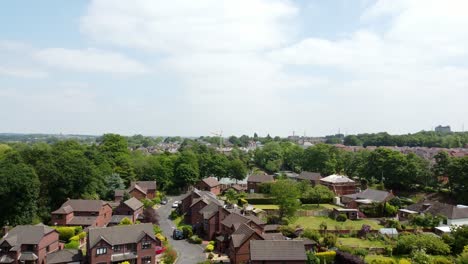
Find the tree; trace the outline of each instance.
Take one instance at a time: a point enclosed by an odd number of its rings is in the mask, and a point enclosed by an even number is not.
[[[283,162],[283,152],[281,147],[278,142],[270,142],[265,144],[263,148],[255,150],[255,157],[254,155],[255,162],[258,166],[265,169],[270,172],[276,172],[280,170],[282,166]]]
[[[279,215],[281,219],[285,217],[289,218],[294,216],[296,212],[300,205],[299,196],[300,196],[298,187],[296,182],[289,180],[278,180],[272,185],[271,190],[271,196],[275,198],[275,202],[279,207]]]
[[[456,200],[461,203],[468,203],[468,186],[466,183],[466,179],[468,179],[468,156],[460,158],[452,158],[449,164],[448,173],[452,193]]]
[[[31,166],[26,165],[22,160],[21,156],[16,152],[9,151],[6,155],[0,162],[0,201],[2,201],[0,204],[0,223],[2,226],[6,224],[13,225],[28,224],[32,222],[37,212],[37,202],[39,195],[40,182],[38,177]]]
[[[179,156],[175,162],[174,167],[174,177],[175,175],[174,183],[175,185],[183,188],[189,185],[193,185],[200,179],[198,159],[195,153],[190,150],[184,150]]]
[[[362,142],[357,136],[353,135],[349,135],[344,138],[344,145],[351,146],[362,146]]]
[[[238,195],[236,191],[231,188],[227,190],[224,195],[226,199],[226,201],[230,204],[236,204],[238,200]]]
[[[144,209],[142,218],[141,222],[146,223],[159,224],[159,216],[156,210],[151,207]]]
[[[132,222],[129,218],[125,217],[120,221],[119,225],[132,225]]]
[[[304,156],[302,164],[302,169],[306,171],[320,172],[323,175],[329,175],[340,171],[342,166],[340,158],[340,151],[334,146],[329,145],[325,144],[318,144],[314,146],[307,148],[304,152]]]
[[[312,188],[308,188],[305,192],[302,192],[302,196],[304,200],[308,203],[316,203],[318,207],[319,206],[321,202],[329,202],[333,199],[334,195],[334,194],[331,190],[326,187],[322,185],[318,185]]]
[[[229,162],[228,172],[228,176],[233,179],[240,180],[244,180],[247,175],[247,168],[244,163],[239,159],[234,159]]]
[[[456,254],[460,254],[464,250],[464,246],[468,244],[468,226],[464,225],[465,226],[460,226],[454,227],[450,235],[451,236],[453,240],[450,246],[451,246],[452,253]]]

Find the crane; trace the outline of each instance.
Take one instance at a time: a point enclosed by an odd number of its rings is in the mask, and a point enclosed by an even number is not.
[[[216,136],[219,137],[220,150],[222,151],[223,136],[222,138],[223,131],[221,130],[218,132],[211,132],[211,134]]]

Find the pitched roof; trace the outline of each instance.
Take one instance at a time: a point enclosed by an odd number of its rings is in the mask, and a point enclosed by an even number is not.
[[[424,201],[411,205],[410,205],[405,209],[421,213],[428,213],[434,215],[442,215],[450,219],[459,219],[468,218],[468,207],[451,205],[449,204],[441,203],[437,201]]]
[[[235,184],[230,187],[231,188],[237,191],[242,191],[246,190],[246,187],[244,187],[238,184]]]
[[[97,216],[75,216],[68,222],[69,225],[92,226],[97,220]]]
[[[131,186],[135,185],[135,184],[142,188],[146,193],[149,190],[156,190],[157,185],[156,182],[157,181],[134,181],[136,182],[131,182]]]
[[[24,244],[39,244],[43,237],[48,234],[55,231],[56,232],[53,228],[46,226],[42,224],[36,225],[21,225],[17,226],[12,229],[0,240],[1,245],[5,240],[11,247],[16,248]]]
[[[104,240],[108,243],[112,245],[118,245],[123,244],[136,243],[140,241],[143,237],[147,235],[155,241],[155,238],[152,224],[148,223],[143,224],[129,225],[120,226],[116,226],[101,228],[90,228],[88,233],[90,248],[94,247],[100,240]]]
[[[126,191],[127,190],[115,190],[114,192],[114,196],[117,197],[123,196]]]
[[[285,238],[282,233],[278,233],[280,232],[276,233],[266,233],[262,234],[262,237],[266,240],[285,240]]]
[[[303,261],[307,260],[306,253],[303,241],[289,240],[252,240],[250,243],[250,259],[253,261]]]
[[[224,220],[220,223],[230,228],[235,224],[238,223],[240,224],[249,222],[251,220],[237,213],[230,213]]]
[[[210,187],[215,187],[220,185],[219,181],[214,177],[209,177],[202,180],[202,181]]]
[[[231,236],[232,241],[235,248],[239,247],[255,233],[256,233],[252,228],[245,224],[240,224],[238,228],[235,230]]]
[[[266,223],[262,220],[256,216],[254,215],[246,215],[243,217],[245,217],[253,222],[258,225],[265,225]]]
[[[63,203],[61,207],[52,213],[57,214],[67,214],[73,211],[74,212],[99,212],[102,207],[108,203],[101,200],[91,200],[75,199],[71,199]]]
[[[81,262],[83,258],[83,256],[81,250],[73,249],[64,249],[62,250],[56,251],[51,253],[47,255],[47,264],[70,263],[71,262]]]
[[[331,183],[353,183],[355,182],[346,176],[340,175],[336,175],[334,174],[320,179],[320,181]]]
[[[343,196],[355,200],[365,199],[377,202],[383,202],[387,200],[394,195],[386,191],[370,189],[367,189],[361,192],[347,195]]]
[[[201,214],[202,214],[204,219],[209,219],[218,212],[220,206],[214,203],[209,203],[208,205],[202,208],[199,212]]]
[[[274,179],[272,175],[262,174],[253,174],[255,175],[250,175],[247,181],[250,182],[261,183],[266,182],[270,182],[274,181]]]
[[[320,173],[314,172],[302,171],[297,178],[303,180],[309,180],[311,181],[320,180],[322,177]]]
[[[279,225],[273,224],[268,224],[270,225],[265,225],[264,228],[264,232],[273,231],[277,231],[279,227]]]
[[[127,215],[112,215],[111,219],[109,223],[115,224],[119,224],[124,218],[128,218],[131,222],[132,218]]]
[[[143,207],[143,203],[141,202],[137,199],[133,197],[129,199],[124,202],[124,204],[125,204],[130,208],[135,211],[142,207]]]

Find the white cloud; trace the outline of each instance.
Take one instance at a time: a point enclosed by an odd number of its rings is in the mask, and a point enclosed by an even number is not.
[[[44,78],[48,76],[47,72],[36,69],[25,68],[8,66],[1,66],[0,64],[0,75],[4,75],[9,76],[23,78]]]
[[[121,54],[107,51],[94,49],[78,50],[59,48],[51,48],[47,49],[41,50],[34,54],[39,61],[49,66],[64,70],[69,70],[83,72],[92,72],[115,73],[119,74],[123,73],[132,74],[139,74],[148,72],[148,69],[142,64]]]
[[[165,1],[161,0],[138,0],[129,2],[124,0],[93,0],[90,5],[87,13],[82,19],[81,27],[83,32],[99,42],[106,42],[149,50],[179,53],[196,51],[200,52],[213,51],[249,51],[273,48],[286,43],[289,29],[283,22],[296,14],[296,9],[293,4],[286,0],[204,0],[200,1],[184,0]]]

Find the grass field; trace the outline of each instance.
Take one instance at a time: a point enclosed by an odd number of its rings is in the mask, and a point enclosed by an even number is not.
[[[318,206],[315,204],[302,204],[300,208],[300,210],[318,210],[316,211],[327,209],[333,210],[335,208],[341,208],[337,206],[336,205],[328,204],[321,204]]]
[[[384,247],[385,245],[384,241],[379,240],[369,241],[371,240],[356,238],[338,238],[337,245],[341,245],[351,247],[367,248],[374,247]]]
[[[360,230],[363,224],[369,225],[374,229],[379,229],[383,227],[376,222],[376,221],[364,219],[356,220],[348,220],[344,222],[339,222],[332,219],[328,217],[298,217],[296,221],[292,225],[296,226],[297,225],[304,226],[302,227],[318,230],[320,229],[320,224],[324,221],[327,225],[327,230],[336,230],[337,228],[342,229],[356,230]]]

